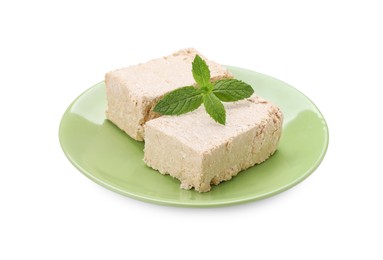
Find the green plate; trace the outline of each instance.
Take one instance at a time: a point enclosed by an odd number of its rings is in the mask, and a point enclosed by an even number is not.
[[[83,93],[69,106],[62,118],[59,131],[60,142],[63,150],[70,162],[84,174],[97,183],[111,190],[135,199],[160,204],[195,207],[207,207],[229,205],[262,199],[279,193],[297,184],[306,178],[317,168],[324,157],[328,144],[328,130],[325,120],[316,106],[305,96],[299,91],[285,83],[271,77],[255,72],[239,68],[227,66],[234,76],[252,85],[256,94],[277,104],[284,113],[284,119],[283,132],[277,152],[265,162],[242,172],[231,180],[214,187],[207,193],[199,193],[193,190],[181,190],[179,181],[169,176],[165,176],[146,166],[143,161],[143,142],[138,142],[132,139],[105,118],[106,100],[104,82],[100,82]]]

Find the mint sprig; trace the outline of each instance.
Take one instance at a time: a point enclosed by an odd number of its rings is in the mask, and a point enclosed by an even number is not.
[[[225,125],[226,121],[226,111],[221,101],[228,102],[238,101],[239,100],[250,97],[254,92],[253,88],[248,84],[242,81],[234,79],[223,79],[216,82],[210,82],[210,71],[205,61],[197,54],[192,64],[192,71],[193,77],[197,84],[197,87],[189,86],[182,87],[168,93],[157,103],[153,110],[158,113],[165,115],[178,115],[190,112],[196,109],[203,103],[208,114],[218,123]]]

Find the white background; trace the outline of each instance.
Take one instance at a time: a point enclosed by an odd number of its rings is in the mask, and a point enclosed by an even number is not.
[[[0,113],[1,117],[0,140],[0,259],[210,259],[364,259],[383,259],[383,197],[382,140],[383,36],[383,10],[376,1],[173,1],[34,1],[0,1]],[[105,72],[166,55],[184,47],[194,47],[210,58],[220,63],[246,68],[276,77],[294,86],[313,100],[326,118],[330,131],[330,142],[327,155],[318,169],[306,180],[290,190],[268,199],[232,207],[209,209],[176,208],[149,204],[118,195],[92,182],[73,167],[64,155],[59,145],[58,130],[61,117],[68,105],[82,92],[103,79]]]

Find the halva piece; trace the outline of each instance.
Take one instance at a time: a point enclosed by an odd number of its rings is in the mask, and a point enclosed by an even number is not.
[[[254,95],[247,99],[231,103],[224,103],[226,111],[226,125],[217,124],[205,111],[203,106],[192,112],[178,116],[163,116],[147,122],[145,126],[145,137],[144,160],[147,165],[163,174],[168,174],[180,180],[181,188],[188,189],[193,188],[200,192],[206,192],[210,190],[212,184],[216,185],[223,181],[229,180],[241,171],[266,160],[275,152],[281,135],[283,116],[279,108],[267,101]]]
[[[149,120],[160,116],[152,110],[157,102],[167,93],[180,87],[194,85],[195,81],[192,74],[192,63],[197,53],[207,62],[211,73],[212,82],[224,78],[231,78],[232,76],[228,70],[216,63],[207,59],[194,49],[188,48],[177,52],[171,55],[161,58],[152,60],[142,64],[112,71],[106,74],[105,78],[107,102],[107,106],[106,117],[112,122],[134,139],[141,141],[144,139],[144,124]]]

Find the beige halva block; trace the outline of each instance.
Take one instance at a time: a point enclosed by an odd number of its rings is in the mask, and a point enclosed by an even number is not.
[[[232,103],[224,103],[227,115],[226,125],[221,125],[215,122],[204,110],[203,106],[195,111],[179,116],[163,116],[147,122],[145,126],[145,138],[144,161],[149,166],[163,174],[168,174],[180,180],[181,188],[188,189],[193,188],[200,192],[206,192],[210,190],[212,184],[216,185],[223,181],[229,180],[241,171],[266,160],[276,151],[281,134],[283,118],[282,113],[279,108],[267,101],[254,95],[250,98]]]
[[[154,59],[149,62],[113,71],[106,74],[105,78],[107,101],[107,106],[106,117],[112,122],[134,139],[142,141],[144,138],[144,124],[149,120],[160,116],[152,111],[156,103],[167,93],[180,87],[194,85],[195,83],[192,74],[192,62],[197,54],[201,56],[207,63],[211,72],[211,77],[213,81],[232,77],[229,71],[213,61],[208,60],[202,55],[194,49],[188,48],[177,52],[171,55],[162,58]]]

